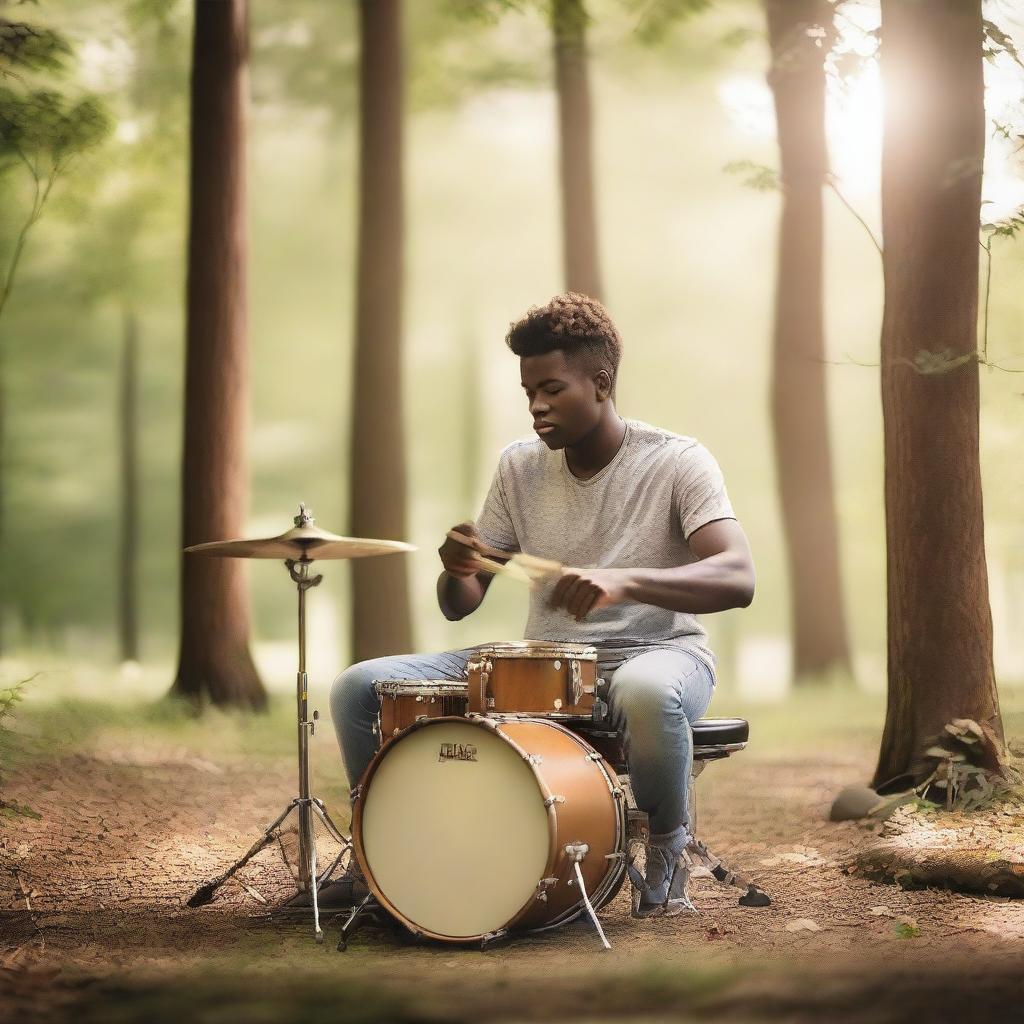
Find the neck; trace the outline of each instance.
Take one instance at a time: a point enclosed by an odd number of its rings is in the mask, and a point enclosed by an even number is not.
[[[610,463],[619,450],[624,438],[626,425],[609,400],[605,405],[601,418],[596,427],[575,444],[566,446],[565,451],[567,465],[575,477],[586,479],[593,476]]]

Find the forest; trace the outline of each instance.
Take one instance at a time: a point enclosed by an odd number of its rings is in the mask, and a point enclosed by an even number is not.
[[[1002,0],[9,0],[0,4],[0,870],[0,1010],[8,1020],[516,1020],[998,1020],[1019,1014],[1024,913],[1024,486],[1024,3]],[[357,662],[520,642],[538,584],[558,552],[476,549],[487,575],[478,612],[451,616],[443,598],[454,524],[480,520],[502,452],[536,425],[505,335],[526,312],[566,293],[602,303],[622,338],[613,406],[623,418],[697,440],[714,454],[757,570],[753,599],[699,614],[716,677],[704,731],[689,723],[690,829],[710,859],[688,863],[687,913],[638,920],[634,874],[567,924],[472,945],[413,927],[370,871],[371,911],[346,948],[351,908],[309,906],[310,879],[369,866],[366,792],[346,777],[335,680]],[[450,907],[482,900],[465,873],[430,883]],[[205,557],[183,549],[246,538],[245,558]],[[621,764],[596,741],[593,758],[629,775],[629,731]],[[378,716],[379,764],[400,763]],[[625,815],[613,860],[630,858]]]

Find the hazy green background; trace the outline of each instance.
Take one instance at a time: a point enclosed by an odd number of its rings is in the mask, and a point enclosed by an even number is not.
[[[68,660],[104,671],[115,661],[118,486],[116,411],[121,305],[107,278],[125,259],[135,272],[142,345],[141,629],[146,676],[170,684],[176,643],[190,12],[179,2],[161,47],[144,49],[120,2],[44,2],[21,15],[65,31],[79,50],[78,80],[105,95],[119,123],[112,140],[66,178],[30,240],[17,288],[0,327],[8,368],[7,529],[1,561],[10,647],[3,676]],[[657,48],[635,38],[636,5],[594,0],[591,37],[599,224],[607,303],[625,340],[619,411],[703,440],[717,456],[756,557],[759,589],[752,607],[704,619],[722,658],[722,686],[767,695],[785,684],[788,605],[767,399],[778,195],[749,190],[722,167],[739,159],[775,164],[774,142],[764,123],[766,53],[758,4],[731,0],[673,30]],[[407,252],[404,408],[379,408],[375,415],[405,417],[409,467],[411,570],[418,647],[432,649],[521,636],[526,592],[499,579],[479,613],[459,625],[444,622],[434,600],[438,545],[449,525],[475,514],[501,446],[531,431],[515,363],[502,343],[508,322],[562,288],[549,30],[539,13],[510,13],[492,22],[458,19],[447,2],[408,3]],[[327,529],[345,533],[356,214],[355,25],[353,4],[306,0],[253,0],[250,176],[252,405],[250,535],[281,532],[302,499]],[[881,261],[861,225],[828,193],[827,296],[831,416],[845,587],[859,682],[871,690],[885,685],[885,573],[878,373],[876,363],[881,311]],[[982,368],[982,446],[986,527],[999,682],[1024,682],[1024,491],[1021,468],[1023,375]],[[294,592],[281,565],[264,562],[250,567],[255,649],[269,687],[289,688],[294,679]],[[1006,368],[1024,371],[1024,250],[1002,239],[995,244],[988,355]],[[334,562],[311,600],[312,668],[318,690],[347,662],[347,568]],[[878,224],[877,180],[856,170],[843,177],[843,188],[872,224]],[[132,246],[110,213],[139,187],[148,195]],[[0,226],[8,249],[27,185],[10,176]],[[999,115],[1024,120],[1011,75],[1001,69]],[[1002,157],[990,176],[1002,205],[1013,202],[1011,165]],[[855,134],[833,152],[841,176],[844,156],[871,151],[866,136]]]

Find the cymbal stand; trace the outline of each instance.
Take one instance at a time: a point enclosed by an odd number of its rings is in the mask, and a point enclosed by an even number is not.
[[[279,835],[282,824],[294,809],[298,814],[299,858],[298,869],[298,895],[310,893],[316,942],[323,943],[323,934],[319,919],[318,890],[331,875],[351,847],[351,842],[334,823],[321,800],[310,793],[308,745],[319,717],[318,711],[313,711],[312,719],[308,718],[308,679],[306,671],[306,644],[305,599],[306,591],[320,584],[323,575],[310,576],[311,559],[304,557],[298,560],[286,560],[285,564],[298,591],[298,631],[299,657],[296,694],[297,702],[298,795],[266,829],[249,850],[224,872],[198,889],[188,901],[190,907],[203,905],[211,901],[218,888]],[[318,876],[313,819],[318,817],[331,835],[343,848],[324,873]]]

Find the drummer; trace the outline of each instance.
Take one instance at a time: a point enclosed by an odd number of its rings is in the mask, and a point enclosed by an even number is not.
[[[692,765],[691,723],[705,715],[715,688],[715,659],[697,615],[750,605],[754,590],[754,569],[746,535],[736,520],[717,461],[700,441],[620,416],[613,401],[623,343],[606,309],[596,300],[570,292],[532,309],[510,326],[505,343],[519,359],[521,383],[536,435],[504,448],[478,520],[456,525],[454,530],[511,554],[520,551],[573,566],[531,592],[525,635],[530,639],[591,644],[598,648],[598,675],[610,681],[608,695],[612,720],[625,731],[631,782],[638,806],[649,814],[651,834],[646,878],[638,914],[677,913],[685,904],[681,873],[673,869],[691,836],[687,796]],[[355,786],[378,746],[372,729],[380,706],[372,682],[381,679],[463,679],[471,649],[384,658],[354,664],[335,681],[330,706],[351,785]],[[446,619],[459,621],[482,603],[494,575],[482,569],[473,548],[448,538],[438,549],[443,568],[437,583],[438,602]],[[331,888],[339,899],[366,891],[351,874]]]

